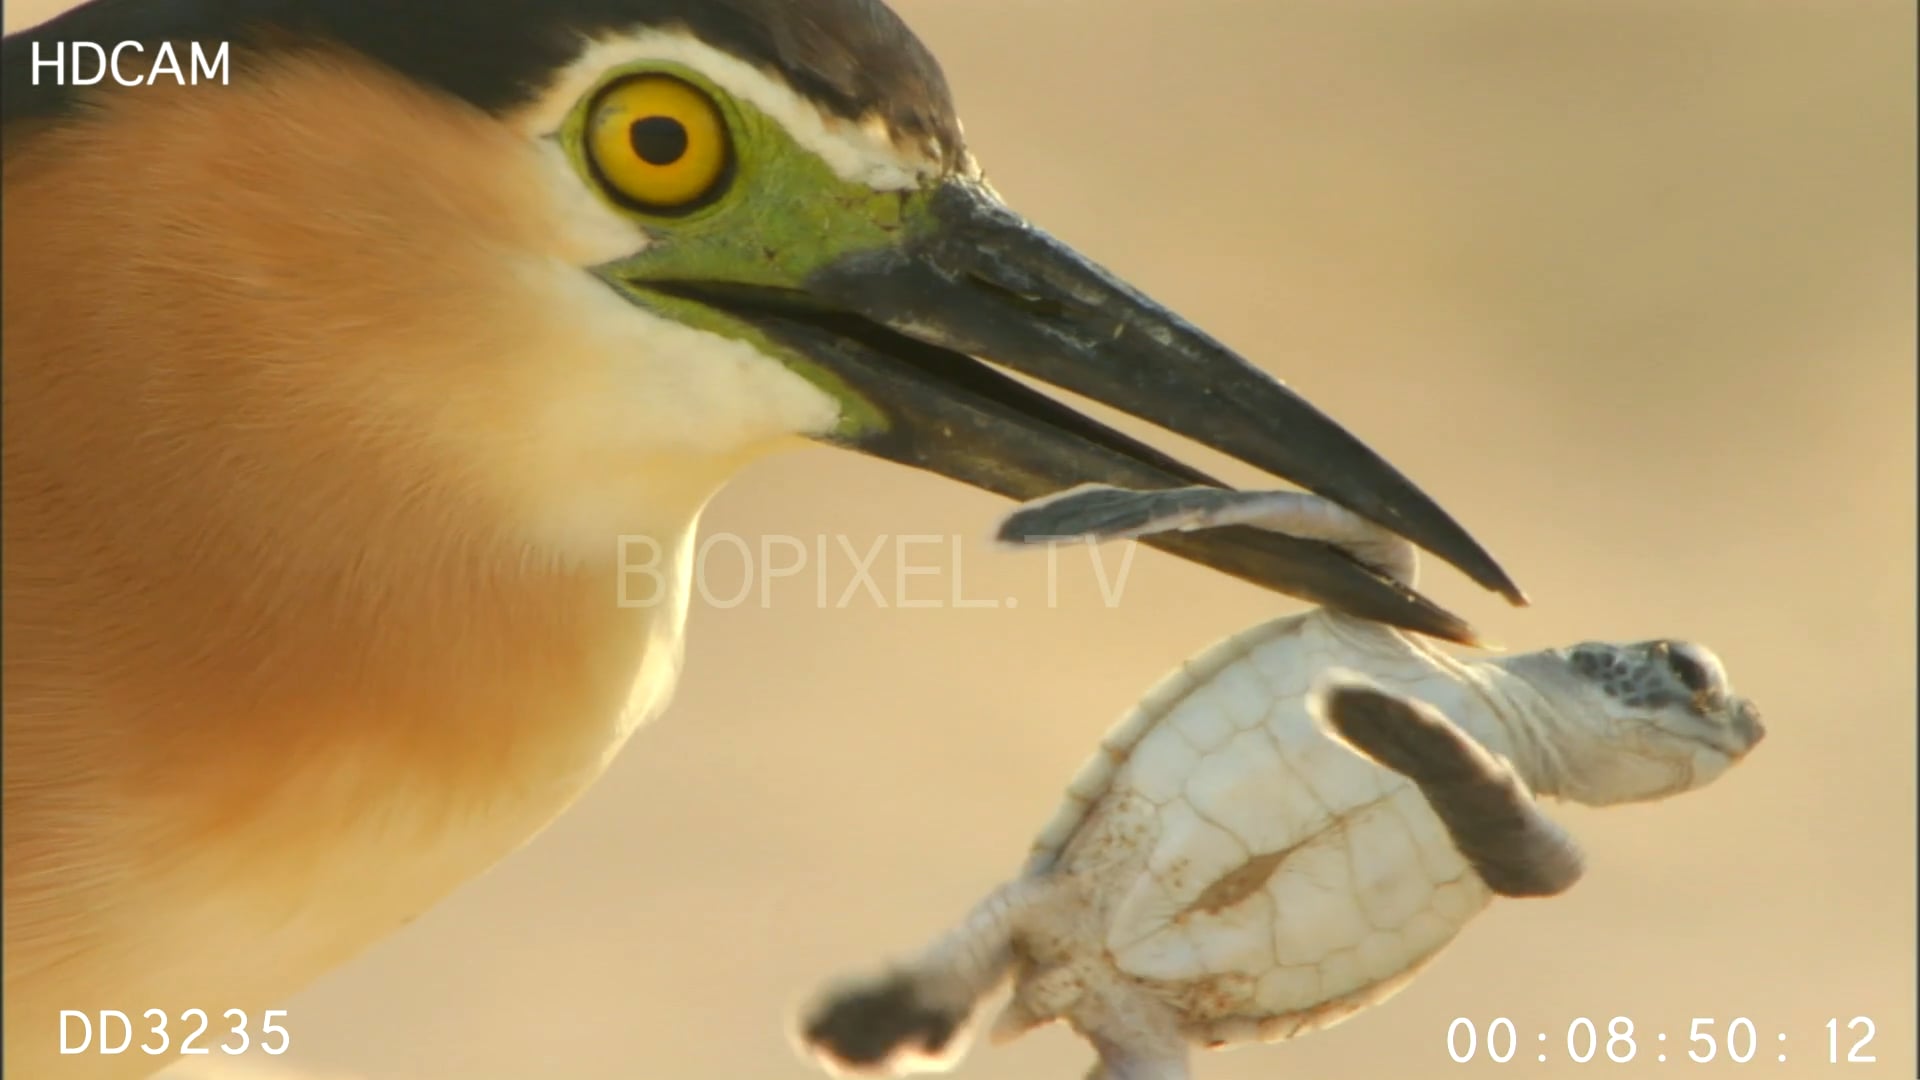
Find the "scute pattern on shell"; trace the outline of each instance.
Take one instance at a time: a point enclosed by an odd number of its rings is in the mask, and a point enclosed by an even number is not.
[[[1283,1038],[1329,1024],[1393,993],[1491,899],[1414,786],[1328,737],[1307,715],[1305,700],[1317,672],[1361,661],[1405,687],[1424,687],[1462,712],[1455,676],[1423,648],[1390,631],[1312,613],[1255,627],[1210,649],[1167,680],[1115,727],[1076,780],[1061,813],[1043,832],[1031,867],[1075,879],[1107,909],[1105,951],[1120,973],[1151,983],[1202,1042]],[[1113,834],[1123,819],[1130,835]]]
[[[1097,749],[1068,785],[1062,805],[1036,836],[1025,872],[1031,874],[1044,871],[1054,865],[1067,843],[1086,820],[1090,807],[1106,795],[1117,769],[1129,760],[1139,742],[1168,711],[1199,687],[1207,687],[1222,676],[1222,671],[1251,653],[1258,646],[1292,632],[1293,620],[1277,620],[1261,624],[1222,640],[1188,660],[1156,686],[1107,731]],[[1251,675],[1233,680],[1248,703],[1241,707],[1257,716],[1266,713],[1268,688],[1261,684],[1248,685]]]

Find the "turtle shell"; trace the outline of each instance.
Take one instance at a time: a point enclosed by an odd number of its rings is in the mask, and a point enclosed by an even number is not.
[[[1496,753],[1506,752],[1504,734],[1464,664],[1387,628],[1318,611],[1265,624],[1223,641],[1174,671],[1113,728],[1070,787],[1065,803],[1037,840],[1028,872],[1068,879],[1104,925],[1104,951],[1121,972],[1149,986],[1206,1042],[1277,1040],[1329,1025],[1395,992],[1491,898],[1415,786],[1333,739],[1309,715],[1306,698],[1316,675],[1332,666],[1360,670],[1386,688],[1429,702]]]

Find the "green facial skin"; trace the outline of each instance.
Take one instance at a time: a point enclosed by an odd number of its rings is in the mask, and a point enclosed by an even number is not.
[[[882,192],[842,179],[759,110],[729,96],[692,70],[674,64],[644,63],[616,70],[576,106],[557,136],[571,161],[606,205],[643,225],[652,240],[641,252],[591,269],[631,301],[665,318],[744,342],[777,359],[841,403],[841,416],[833,435],[850,439],[886,429],[886,414],[836,375],[797,351],[772,341],[750,323],[716,307],[647,287],[649,282],[721,282],[799,291],[809,274],[847,255],[894,247],[909,230],[928,224],[924,191]],[[606,86],[643,74],[666,74],[702,89],[719,109],[731,141],[730,175],[717,197],[683,214],[650,214],[622,203],[599,179],[590,160],[585,135],[595,103]]]
[[[557,137],[584,179],[610,207],[646,230],[645,247],[592,270],[635,305],[675,322],[747,344],[819,388],[839,404],[839,418],[819,439],[1024,501],[1086,481],[1146,489],[1214,482],[1208,476],[1018,383],[998,367],[1098,401],[1326,495],[1433,551],[1517,603],[1525,599],[1503,570],[1441,507],[1339,424],[1222,344],[1022,219],[971,179],[949,176],[907,191],[883,192],[843,179],[769,117],[681,65],[647,61],[615,71],[575,107]],[[673,77],[703,91],[719,110],[730,139],[730,173],[710,196],[679,211],[650,212],[630,206],[603,185],[585,142],[593,111],[608,83],[644,74]],[[1278,591],[1417,632],[1472,643],[1472,628],[1423,597],[1324,546],[1243,530],[1196,537],[1155,537],[1151,543]],[[795,314],[794,306],[832,315],[828,320]],[[893,335],[873,343],[865,328]]]

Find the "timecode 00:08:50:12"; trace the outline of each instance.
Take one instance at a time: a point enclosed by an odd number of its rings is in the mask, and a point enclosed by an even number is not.
[[[1753,1061],[1760,1053],[1762,1038],[1755,1024],[1743,1016],[1723,1024],[1711,1018],[1692,1018],[1686,1060],[1704,1064],[1722,1056],[1738,1064]],[[1577,1017],[1566,1026],[1566,1055],[1577,1064],[1602,1058],[1615,1063],[1629,1063],[1643,1052],[1631,1018],[1616,1016],[1608,1022],[1604,1036],[1591,1018]],[[1453,1062],[1467,1064],[1483,1049],[1490,1061],[1503,1064],[1520,1056],[1520,1039],[1514,1023],[1506,1017],[1495,1018],[1486,1027],[1484,1040],[1474,1020],[1460,1016],[1449,1025],[1446,1046]],[[1838,1018],[1826,1021],[1828,1064],[1875,1063],[1876,1057],[1867,1050],[1876,1033],[1872,1019],[1858,1015],[1843,1024]],[[1783,1050],[1789,1036],[1782,1031],[1776,1037]],[[1666,1033],[1657,1033],[1653,1041],[1665,1044]],[[1788,1054],[1780,1052],[1776,1059],[1785,1063]],[[1544,1044],[1548,1037],[1542,1032],[1537,1037]],[[1668,1056],[1661,1052],[1656,1059],[1665,1062]],[[1548,1060],[1544,1052],[1536,1060]]]

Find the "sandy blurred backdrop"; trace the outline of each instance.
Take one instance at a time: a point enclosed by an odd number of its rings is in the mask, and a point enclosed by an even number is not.
[[[1497,905],[1408,991],[1342,1027],[1292,1044],[1203,1056],[1202,1080],[1460,1075],[1698,1075],[1735,1071],[1683,1060],[1690,1017],[1751,1017],[1763,1037],[1750,1076],[1915,1076],[1914,13],[1901,1],[1428,0],[895,0],[948,66],[978,154],[1014,205],[1278,373],[1410,471],[1503,558],[1537,603],[1511,611],[1449,571],[1429,570],[1427,590],[1514,648],[1671,634],[1711,643],[1765,713],[1771,736],[1748,763],[1711,789],[1661,806],[1559,811],[1591,852],[1589,878],[1563,899]],[[733,608],[696,604],[687,670],[673,710],[638,735],[602,785],[535,844],[290,1004],[294,1051],[282,1064],[370,1080],[805,1077],[783,1034],[789,1009],[823,978],[920,944],[1014,868],[1065,782],[1114,716],[1188,652],[1293,605],[1142,548],[1114,610],[1084,557],[1060,560],[1058,606],[1048,608],[1043,556],[995,553],[980,540],[1002,503],[936,478],[819,449],[756,467],[712,506],[709,532],[828,538],[828,606],[817,605],[815,567]],[[954,559],[934,543],[907,552],[939,573],[908,583],[919,609],[833,604],[854,574],[838,533],[860,551],[899,533],[960,537],[964,597],[1018,597],[1020,608],[953,610]],[[1057,1027],[970,1059],[961,1075],[1004,1080],[1080,1077],[1089,1052]],[[1636,1065],[1566,1063],[1565,1030],[1574,1017],[1632,1016],[1644,1046]],[[1524,1048],[1512,1065],[1453,1066],[1443,1044],[1455,1016],[1514,1019]],[[1826,1066],[1827,1019],[1873,1018],[1878,1065]],[[724,602],[744,584],[738,548],[716,547],[707,582]],[[10,3],[9,29],[68,5]],[[898,563],[891,542],[873,566],[889,594]],[[1647,1044],[1661,1030],[1673,1061],[1657,1066]],[[1541,1031],[1551,1063],[1530,1060]]]

